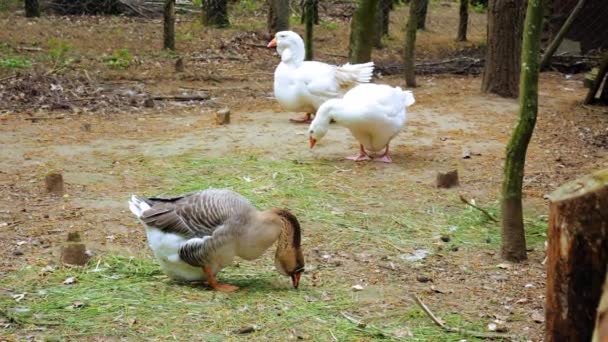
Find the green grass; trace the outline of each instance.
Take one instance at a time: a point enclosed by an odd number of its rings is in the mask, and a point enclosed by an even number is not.
[[[413,266],[394,256],[417,247],[424,247],[436,254],[452,253],[449,248],[436,249],[438,235],[449,234],[452,239],[445,245],[462,249],[498,248],[499,227],[476,210],[461,206],[456,193],[449,193],[445,199],[418,203],[405,195],[438,190],[401,182],[399,191],[386,191],[391,187],[374,175],[373,169],[326,161],[275,160],[254,154],[234,154],[229,157],[205,159],[192,155],[161,159],[145,159],[143,167],[153,173],[149,177],[162,180],[160,189],[147,195],[171,195],[211,187],[232,188],[247,197],[260,208],[287,207],[302,221],[309,269],[299,290],[291,289],[289,279],[278,274],[272,267],[272,251],[254,262],[239,261],[238,267],[228,267],[219,274],[220,280],[240,286],[241,290],[231,294],[216,293],[199,285],[179,284],[165,277],[153,259],[102,255],[83,269],[62,268],[43,276],[39,267],[30,267],[0,279],[0,320],[11,323],[4,333],[16,338],[36,334],[50,340],[98,339],[163,340],[167,339],[218,341],[247,339],[280,341],[300,338],[317,341],[389,341],[406,339],[410,341],[458,341],[463,338],[473,342],[477,339],[445,332],[431,322],[417,306],[403,303],[411,289],[401,288],[402,278],[394,272],[385,274],[385,285],[369,285],[363,292],[353,292],[351,286],[368,272],[368,266],[352,262],[334,267],[313,260],[313,248],[335,254],[343,251],[351,253],[368,252],[376,256],[390,256],[407,270]],[[433,311],[452,326],[484,331],[482,321],[470,321],[446,308],[434,307]],[[529,244],[540,244],[546,224],[540,220],[531,220],[529,226]],[[361,329],[344,317],[343,312],[367,323],[367,328]],[[232,331],[250,326],[259,328],[244,338]],[[63,285],[67,277],[76,277],[76,284]],[[24,300],[16,301],[13,296],[26,292]],[[402,333],[406,328],[414,335],[410,339]],[[492,204],[488,210],[496,216],[497,210]],[[319,279],[313,287],[312,273]],[[74,303],[82,303],[82,307],[74,308]],[[366,187],[358,186],[363,181]]]
[[[32,62],[28,59],[24,57],[18,56],[9,56],[11,57],[6,57],[0,58],[0,68],[9,69],[28,69],[32,67]]]
[[[290,289],[288,280],[279,278],[270,268],[262,268],[247,264],[226,269],[221,276],[244,288],[240,292],[225,294],[207,290],[199,285],[175,283],[162,275],[153,260],[122,257],[100,257],[83,269],[64,268],[43,275],[39,267],[31,267],[0,279],[0,318],[11,323],[4,332],[9,338],[20,333],[35,334],[37,327],[45,327],[45,340],[84,339],[91,338],[164,339],[220,341],[236,338],[235,330],[250,326],[258,327],[249,337],[255,339],[286,340],[290,336],[322,341],[332,340],[332,335],[341,340],[361,340],[380,339],[389,341],[396,340],[394,333],[407,325],[417,339],[438,338],[443,341],[457,341],[458,335],[447,335],[434,326],[417,310],[402,311],[398,309],[385,310],[383,316],[365,320],[371,327],[362,330],[342,316],[343,311],[352,315],[367,304],[355,295],[337,278],[320,287],[305,287],[297,291]],[[446,320],[452,325],[471,327],[456,315],[447,315]],[[69,285],[62,284],[67,277],[76,277],[76,283]],[[24,293],[24,300],[16,301],[13,296]]]

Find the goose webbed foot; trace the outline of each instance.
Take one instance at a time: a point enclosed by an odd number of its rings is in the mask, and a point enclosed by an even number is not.
[[[290,121],[296,123],[311,123],[312,121],[312,114],[310,113],[305,113],[305,116],[301,118],[291,118]]]
[[[204,265],[203,270],[206,276],[208,284],[213,290],[216,290],[222,292],[233,292],[239,289],[239,287],[234,285],[218,283],[217,280],[214,275],[210,266],[205,266]]]
[[[381,156],[377,157],[374,158],[374,161],[377,161],[387,163],[392,163],[392,159],[389,154],[389,146],[388,143],[384,152]]]
[[[363,145],[360,145],[360,150],[358,155],[350,156],[344,158],[348,160],[358,161],[362,161],[371,160],[370,156],[367,154]]]

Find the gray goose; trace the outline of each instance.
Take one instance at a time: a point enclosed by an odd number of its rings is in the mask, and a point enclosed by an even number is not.
[[[299,222],[295,216],[285,209],[274,209],[259,211],[244,197],[232,191],[223,189],[208,189],[172,198],[146,198],[133,195],[129,202],[129,208],[145,226],[148,242],[163,271],[173,279],[187,281],[206,280],[210,287],[216,290],[227,292],[238,290],[238,286],[218,283],[215,276],[222,268],[230,264],[235,256],[251,261],[261,256],[273,243],[278,242],[275,257],[275,266],[280,273],[291,277],[294,288],[298,287],[300,276],[304,269],[304,260],[301,248],[301,232]]]

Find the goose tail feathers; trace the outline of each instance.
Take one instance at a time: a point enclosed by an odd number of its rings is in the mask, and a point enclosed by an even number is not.
[[[151,207],[144,198],[134,195],[132,195],[129,201],[129,208],[133,214],[139,218],[141,218],[143,214],[146,210],[150,209]]]
[[[346,64],[338,67],[336,73],[336,77],[339,83],[343,84],[367,83],[370,82],[373,75],[374,65],[373,61],[368,63],[354,64]]]

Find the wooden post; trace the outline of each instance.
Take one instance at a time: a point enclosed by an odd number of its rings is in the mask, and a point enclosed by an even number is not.
[[[542,58],[540,65],[541,70],[545,69],[548,65],[551,58],[561,43],[566,34],[570,28],[576,17],[585,4],[586,0],[579,0],[577,4],[568,17],[553,40],[547,48]]]
[[[550,195],[550,208],[547,258],[546,313],[545,342],[572,341],[591,341],[595,318],[608,263],[608,168],[565,184]]]

